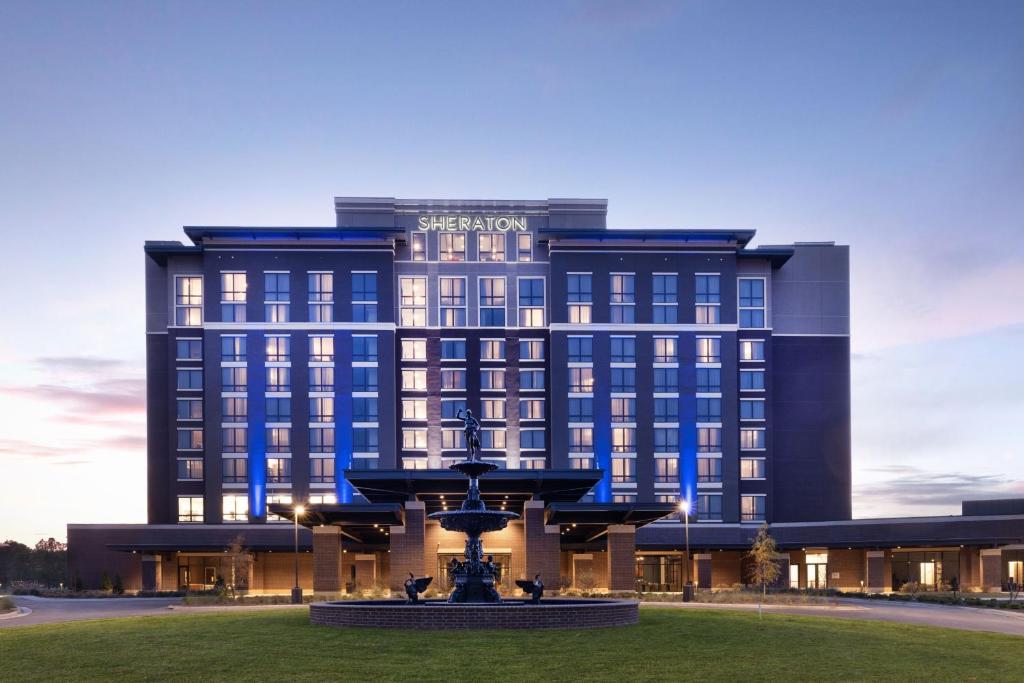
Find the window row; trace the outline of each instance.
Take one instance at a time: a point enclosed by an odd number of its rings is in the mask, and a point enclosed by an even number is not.
[[[264,367],[264,388],[266,392],[284,393],[292,391],[292,367]],[[247,392],[249,385],[249,372],[247,367],[230,366],[221,368],[221,392]],[[330,366],[308,367],[308,392],[335,392],[335,368]],[[352,392],[376,392],[379,388],[379,378],[378,367],[351,367]],[[203,389],[203,370],[199,368],[178,368],[176,372],[176,388],[181,391],[198,391]]]
[[[400,341],[400,355],[402,360],[411,361],[427,361],[427,338],[407,338]],[[485,361],[501,361],[506,360],[506,339],[481,339],[479,349],[479,359]],[[442,361],[467,361],[466,339],[440,339]],[[544,340],[538,339],[523,339],[518,342],[519,361],[539,361],[544,360]]]
[[[293,453],[292,426],[275,426],[264,428],[264,445],[266,453]],[[334,453],[336,448],[336,429],[332,426],[314,426],[308,428],[308,452],[313,453]],[[357,453],[377,453],[379,449],[379,431],[377,426],[353,426],[351,430],[351,450]],[[221,432],[221,453],[248,453],[250,444],[248,427],[222,427]],[[204,447],[203,429],[199,428],[178,428],[177,433],[177,451],[202,451]],[[355,424],[366,422],[372,423],[376,420],[354,420]],[[377,411],[375,402],[370,410]],[[369,413],[359,417],[372,417]]]
[[[440,390],[445,391],[463,391],[467,389],[465,368],[442,368],[439,372],[440,380]],[[402,368],[401,373],[401,389],[407,391],[427,391],[427,368]],[[480,391],[505,391],[507,371],[502,369],[480,369]],[[520,391],[544,390],[544,370],[536,369],[519,369]]]
[[[481,450],[504,450],[507,446],[507,428],[488,428],[484,427],[478,432]],[[402,428],[401,437],[402,448],[406,450],[426,450],[428,446],[428,428]],[[541,429],[528,429],[524,428],[519,430],[520,448],[528,450],[545,450],[545,431]],[[459,428],[446,428],[441,430],[441,448],[445,450],[461,450],[465,448],[465,435],[463,430]]]
[[[467,277],[438,277],[438,326],[443,327],[465,327],[468,323],[468,298]],[[428,322],[427,309],[427,278],[420,276],[399,277],[399,325],[406,327],[426,327]],[[517,281],[517,319],[519,327],[545,327],[545,283],[543,277],[519,277]],[[506,277],[478,277],[479,327],[506,327]]]
[[[246,362],[248,358],[248,341],[246,335],[222,335],[220,339],[220,361],[225,362]],[[263,360],[270,362],[288,362],[292,360],[290,335],[275,335],[264,335],[264,351]],[[335,362],[335,341],[333,335],[309,335],[308,340],[308,361],[313,362]],[[352,335],[352,360],[362,362],[376,362],[378,358],[378,350],[377,337],[370,335]],[[176,341],[176,360],[180,361],[203,360],[202,340],[195,338],[181,338]]]
[[[401,398],[401,419],[405,421],[427,421],[427,398]],[[545,400],[541,398],[522,398],[518,403],[520,420],[544,420],[546,415],[545,406]],[[506,420],[506,399],[492,399],[482,398],[480,402],[480,409],[477,417],[482,420]],[[467,401],[463,398],[452,399],[444,398],[441,402],[441,420],[460,420],[459,413],[464,413],[467,409]]]
[[[528,233],[490,232],[477,232],[477,257],[480,262],[504,262],[509,261],[528,262],[533,261],[533,248],[532,235]],[[467,262],[467,233],[437,232],[438,259],[443,262]],[[428,261],[428,232],[415,232],[410,235],[410,252],[412,262]],[[507,248],[510,248],[509,239],[515,251],[507,254]]]

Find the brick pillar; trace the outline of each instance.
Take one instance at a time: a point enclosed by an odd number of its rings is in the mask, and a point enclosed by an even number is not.
[[[636,591],[636,558],[635,525],[609,525],[607,534],[608,580],[610,591]]]
[[[872,593],[880,593],[891,589],[891,582],[889,574],[886,569],[886,551],[867,551],[866,556],[865,591]]]
[[[145,554],[141,556],[141,582],[142,590],[147,591],[156,591],[161,590],[162,578],[161,556]]]
[[[696,587],[703,589],[708,589],[712,587],[712,557],[710,553],[702,553],[698,554],[694,554],[695,568],[695,572],[691,577],[694,582]],[[685,567],[681,579],[685,582]]]
[[[313,528],[313,588],[314,594],[322,592],[327,593],[338,593],[342,591],[343,585],[341,566],[341,529],[337,526],[319,526]]]
[[[1001,549],[982,549],[980,552],[980,586],[984,591],[998,590],[1002,587],[1001,574],[1001,559],[1002,553]]]
[[[545,525],[545,505],[543,501],[527,501],[524,506],[525,562],[527,579],[533,579],[534,575],[540,574],[547,593],[554,593],[560,589],[560,533],[557,525]]]
[[[406,501],[405,506],[405,526],[390,526],[390,541],[389,576],[380,578],[386,581],[392,590],[402,591],[405,580],[410,572],[419,577],[425,575],[425,504],[420,501]]]

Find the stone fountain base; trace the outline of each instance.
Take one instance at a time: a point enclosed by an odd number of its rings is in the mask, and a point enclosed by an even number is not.
[[[413,605],[400,600],[343,601],[315,603],[310,606],[310,621],[314,624],[338,627],[364,627],[423,630],[491,629],[592,628],[631,625],[639,622],[639,603],[633,600],[561,599],[544,599],[537,605],[521,600],[504,600],[500,603],[486,604],[453,604],[440,600],[428,600]]]

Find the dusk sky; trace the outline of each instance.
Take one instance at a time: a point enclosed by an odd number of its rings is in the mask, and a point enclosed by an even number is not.
[[[20,2],[0,2],[0,225],[5,249],[0,281],[5,307],[0,345],[0,539],[65,538],[67,522],[145,522],[143,240],[182,239],[185,224],[330,225],[335,195],[466,198],[602,197],[609,199],[609,225],[616,227],[756,228],[756,244],[831,240],[851,246],[854,516],[958,513],[961,498],[1024,496],[1024,362],[1024,2],[596,2],[488,3]]]

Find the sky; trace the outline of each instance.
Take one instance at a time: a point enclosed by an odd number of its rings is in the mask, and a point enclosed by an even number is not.
[[[1024,4],[1017,2],[644,2],[433,3],[67,2],[0,2],[0,233],[3,237],[0,402],[0,539],[64,538],[66,523],[145,522],[143,241],[182,238],[181,225],[331,225],[334,195],[463,198],[603,197],[609,199],[609,226],[650,228],[756,228],[756,244],[833,240],[851,246],[854,514],[858,517],[958,513],[962,498],[1024,496],[1024,391],[1024,246]]]

